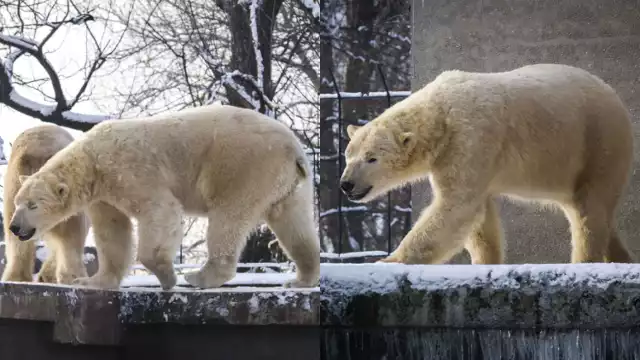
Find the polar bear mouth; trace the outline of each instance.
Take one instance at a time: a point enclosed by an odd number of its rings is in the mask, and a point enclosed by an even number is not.
[[[369,186],[369,187],[362,191],[358,193],[352,193],[348,195],[349,200],[359,200],[363,199],[366,195],[368,195],[372,188],[372,186]]]
[[[36,229],[34,228],[26,232],[21,232],[17,234],[18,239],[22,241],[26,241],[31,239],[34,235],[36,231]]]

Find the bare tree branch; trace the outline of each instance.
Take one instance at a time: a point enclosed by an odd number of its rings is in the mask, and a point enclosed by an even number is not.
[[[81,9],[71,0],[66,0],[61,9],[57,2],[48,3],[43,2],[19,0],[14,4],[6,6],[15,6],[16,18],[18,23],[17,27],[2,26],[1,29],[17,28],[19,35],[0,34],[0,43],[12,49],[4,58],[0,64],[0,102],[21,113],[38,119],[79,130],[88,130],[99,122],[112,117],[107,115],[88,115],[76,113],[71,110],[90,93],[89,86],[90,82],[113,54],[124,35],[124,31],[109,50],[110,42],[102,46],[87,23],[96,20],[95,16]],[[93,41],[96,54],[95,59],[89,63],[85,63],[85,78],[76,93],[70,101],[66,97],[60,72],[56,70],[49,60],[45,49],[49,42],[63,26],[76,26],[82,24]],[[27,55],[37,61],[47,75],[47,83],[50,83],[53,93],[52,97],[38,88],[44,83],[39,80],[26,81],[21,78],[14,78],[13,70],[14,64],[23,55]],[[41,93],[45,99],[52,98],[55,104],[45,104],[29,99],[18,92],[16,85],[27,86]],[[23,34],[28,27],[34,31],[42,28],[49,29],[41,41],[36,41]],[[24,17],[27,13],[34,23],[27,24]],[[70,18],[71,8],[78,14]],[[55,20],[49,20],[54,16],[59,17]],[[43,5],[48,7],[43,10]]]

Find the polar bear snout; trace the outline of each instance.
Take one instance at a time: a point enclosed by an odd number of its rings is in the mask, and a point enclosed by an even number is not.
[[[340,187],[342,191],[346,194],[350,194],[353,189],[354,189],[355,185],[353,182],[349,181],[343,181],[340,183]]]
[[[10,225],[9,229],[19,240],[24,241],[30,240],[34,235],[36,231],[36,229],[32,227],[24,226],[19,225],[12,222]]]
[[[349,200],[354,201],[360,200],[367,196],[373,187],[372,186],[358,187],[353,181],[345,180],[340,182],[340,188],[343,193],[346,194]]]
[[[36,231],[36,227],[29,220],[27,214],[25,214],[25,208],[21,206],[18,206],[15,211],[11,219],[9,226],[9,231],[15,235],[19,240],[24,241],[30,240],[35,235]]]

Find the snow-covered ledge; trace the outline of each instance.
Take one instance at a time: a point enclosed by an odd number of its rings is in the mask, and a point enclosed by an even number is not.
[[[321,272],[321,322],[323,326],[354,327],[403,327],[476,329],[480,328],[513,329],[535,329],[539,328],[576,329],[628,328],[640,324],[640,264],[583,264],[501,265],[488,266],[472,265],[409,265],[376,263],[372,264],[323,264]]]
[[[149,286],[151,282],[142,284],[135,282],[117,291],[102,291],[76,287],[35,283],[24,283],[10,282],[0,283],[0,319],[12,319],[53,323],[54,342],[75,344],[116,345],[122,343],[127,327],[160,324],[175,325],[230,326],[240,325],[249,326],[318,326],[319,288],[295,289],[277,285],[284,277],[275,278],[271,276],[259,285],[277,282],[270,286],[239,286],[205,290],[177,287],[169,291],[162,291],[158,288],[131,287],[137,285]],[[236,279],[236,283],[242,283],[243,279]],[[258,274],[254,274],[253,283]]]

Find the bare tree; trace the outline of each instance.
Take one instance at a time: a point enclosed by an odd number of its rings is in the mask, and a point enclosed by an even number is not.
[[[0,44],[6,45],[5,54],[0,65],[0,102],[21,113],[40,120],[79,130],[87,130],[97,123],[109,118],[109,115],[88,115],[74,112],[73,108],[80,102],[87,100],[90,94],[90,84],[95,75],[113,55],[123,37],[104,41],[95,34],[89,24],[97,21],[108,22],[109,6],[95,7],[88,4],[76,3],[72,0],[57,1],[19,0],[15,2],[7,2],[0,4],[1,25]],[[83,81],[74,93],[68,94],[63,83],[64,79],[48,58],[48,49],[51,39],[65,27],[83,26],[90,40],[93,56],[87,57],[81,71],[85,72]],[[32,57],[46,73],[46,77],[42,78],[25,76],[14,72],[14,64],[26,57]],[[30,99],[20,93],[19,87],[25,87],[39,92],[45,101]],[[70,48],[78,44],[64,44]]]

